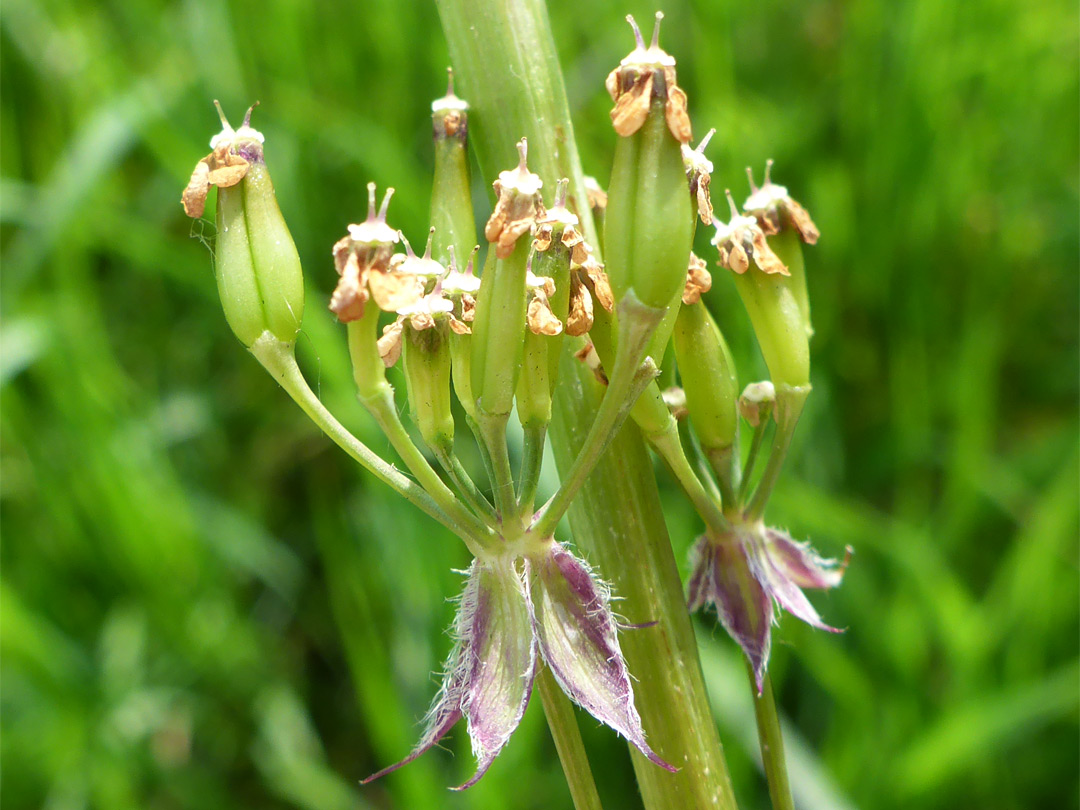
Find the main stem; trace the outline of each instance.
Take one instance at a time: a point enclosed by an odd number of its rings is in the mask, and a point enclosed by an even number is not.
[[[620,430],[568,513],[576,543],[587,550],[622,600],[621,608],[630,623],[656,622],[655,626],[622,634],[621,645],[635,681],[635,701],[653,749],[681,770],[670,775],[634,751],[631,758],[646,809],[736,808],[721,745],[709,709],[694,636],[664,521],[650,459],[640,436],[631,425]],[[545,8],[540,0],[436,0],[462,92],[472,106],[472,138],[485,174],[516,161],[514,145],[523,135],[530,140],[530,165],[550,188],[561,176],[570,178],[568,205],[578,216],[590,245],[599,246],[587,199],[562,78]],[[552,445],[560,471],[566,473],[594,418],[601,396],[600,386],[567,346],[563,354],[560,385],[556,387],[551,431]]]

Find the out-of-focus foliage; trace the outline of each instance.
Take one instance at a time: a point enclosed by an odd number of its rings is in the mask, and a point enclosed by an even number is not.
[[[235,117],[255,98],[280,201],[306,265],[310,299],[299,350],[324,399],[379,451],[388,451],[352,398],[342,330],[332,323],[324,304],[333,281],[329,245],[364,213],[366,181],[398,187],[390,219],[423,244],[431,163],[428,102],[443,92],[446,51],[433,4],[6,0],[0,19],[2,309],[2,761],[5,804],[11,808],[568,807],[569,797],[538,706],[483,783],[462,795],[445,792],[472,764],[459,733],[456,760],[438,751],[363,791],[356,780],[408,751],[449,643],[443,634],[466,555],[459,543],[372,482],[318,434],[229,334],[219,309],[205,241],[213,219],[191,225],[179,207],[179,191],[218,125],[209,100],[217,96]],[[715,125],[713,189],[746,191],[742,166],[776,158],[775,177],[812,211],[824,237],[807,256],[815,318],[814,394],[772,517],[833,554],[850,542],[858,552],[842,589],[816,600],[828,621],[850,629],[836,638],[785,620],[772,661],[782,705],[799,735],[788,742],[804,806],[1033,808],[1077,806],[1077,583],[1078,71],[1075,3],[929,0],[731,4],[667,4],[663,46],[677,56],[698,135]],[[586,169],[605,183],[612,140],[602,79],[630,45],[624,12],[648,18],[652,5],[557,2],[551,9]],[[765,807],[744,677],[728,638],[707,625],[699,627],[707,675],[743,807]],[[601,792],[612,808],[635,806],[624,744],[586,718],[582,724]],[[732,286],[719,273],[710,299],[749,381],[764,373]],[[697,522],[660,471],[677,555],[691,543]]]

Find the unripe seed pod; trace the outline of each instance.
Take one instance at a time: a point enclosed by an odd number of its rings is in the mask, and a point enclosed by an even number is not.
[[[703,303],[699,302],[690,306],[681,307],[673,335],[673,342],[690,418],[702,447],[707,452],[730,449],[736,441],[738,426],[737,404],[739,395],[735,366],[730,350],[719,329]]]
[[[472,204],[466,145],[467,137],[467,103],[453,94],[453,72],[449,69],[449,83],[447,95],[433,102],[432,109],[435,161],[431,208],[431,224],[439,235],[433,254],[434,258],[444,264],[450,264],[450,245],[463,260],[475,244],[476,230]]]
[[[182,200],[189,216],[201,216],[210,185],[218,186],[216,262],[215,271],[221,300],[228,324],[244,345],[250,347],[260,335],[268,331],[281,342],[292,344],[300,328],[304,303],[303,275],[297,250],[280,211],[263,153],[263,135],[250,127],[251,107],[238,131],[232,129],[218,104],[223,130],[211,140],[212,152],[197,165]]]
[[[558,369],[569,307],[571,254],[575,248],[584,253],[583,239],[577,231],[578,218],[565,207],[568,180],[564,178],[557,183],[554,205],[537,224],[533,244],[534,252],[527,280],[533,282],[534,296],[529,308],[522,368],[516,395],[518,417],[523,426],[546,425],[551,419],[551,402],[558,376]]]
[[[502,172],[495,184],[498,200],[494,211],[485,228],[485,234],[491,244],[488,255],[495,254],[495,266],[486,268],[482,278],[473,332],[472,391],[479,397],[481,411],[495,415],[508,415],[512,409],[517,381],[521,366],[526,324],[527,301],[526,288],[527,264],[532,240],[522,238],[545,213],[540,194],[542,180],[527,169],[527,144],[523,138],[518,146],[520,161],[516,169]]]
[[[431,328],[416,330],[406,323],[404,331],[404,368],[410,406],[415,422],[425,443],[432,448],[439,447],[448,450],[453,448],[454,426],[451,405],[451,360],[448,336],[449,329],[444,322]]]
[[[379,354],[378,343],[379,307],[367,307],[358,320],[351,321],[346,325],[349,335],[349,357],[352,361],[353,378],[356,382],[356,392],[361,401],[370,401],[386,394],[390,389],[390,385],[386,380],[386,368]]]
[[[473,393],[471,368],[472,364],[472,330],[476,327],[477,311],[475,296],[479,290],[480,280],[475,277],[473,271],[473,261],[478,250],[478,245],[469,259],[464,272],[457,272],[456,252],[451,244],[450,249],[450,272],[443,282],[445,288],[452,288],[460,291],[458,300],[460,301],[462,321],[471,324],[469,332],[453,329],[448,336],[451,356],[452,381],[455,393],[469,417],[476,422],[478,415],[476,397]]]
[[[662,396],[659,386],[654,380],[646,387],[633,406],[630,415],[647,439],[664,434],[675,428],[674,419]],[[596,313],[596,321],[593,329],[590,333],[595,351],[605,369],[609,369],[613,367],[616,352],[613,339],[614,319],[606,311],[600,310]]]
[[[771,250],[756,219],[739,215],[728,191],[732,220],[727,224],[716,221],[717,233],[712,242],[720,249],[720,264],[734,271],[735,285],[751,319],[758,342],[772,379],[778,390],[783,386],[801,388],[809,386],[809,349],[806,322],[788,269]]]
[[[805,272],[805,267],[801,243],[815,245],[820,235],[817,227],[806,210],[788,194],[787,188],[773,183],[770,176],[773,162],[771,158],[766,164],[764,185],[760,188],[756,186],[750,166],[746,169],[752,193],[747,199],[743,207],[747,215],[755,218],[766,236],[774,236],[772,246],[777,256],[787,267],[792,279],[791,288],[799,304],[808,336],[813,335]]]
[[[660,18],[659,13],[651,47],[645,48],[640,32],[630,17],[638,46],[608,78],[608,88],[617,104],[611,114],[618,137],[604,221],[604,257],[617,302],[632,290],[640,302],[655,309],[669,306],[683,286],[693,235],[693,215],[681,147],[691,136],[685,110],[686,98],[675,82],[675,60],[656,45]],[[666,334],[660,342],[666,344]]]

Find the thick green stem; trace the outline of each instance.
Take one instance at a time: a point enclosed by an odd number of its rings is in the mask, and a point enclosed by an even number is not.
[[[773,810],[795,810],[786,765],[783,740],[770,675],[765,675],[761,694],[757,694],[757,686],[752,666],[747,661],[747,670],[753,698],[760,748]]]
[[[669,774],[633,750],[632,760],[646,810],[736,807],[722,750],[705,693],[697,647],[665,525],[651,462],[635,427],[623,427],[568,513],[576,544],[586,550],[621,598],[620,609],[631,623],[657,622],[653,627],[622,634],[621,645],[635,683],[635,701],[653,749],[681,770]],[[529,138],[531,166],[548,185],[565,176],[570,178],[569,207],[579,216],[585,236],[594,247],[599,245],[588,204],[562,79],[545,9],[539,0],[437,0],[454,65],[473,110],[473,143],[477,145],[482,168],[489,174],[512,162],[517,138]],[[603,391],[590,372],[569,350],[563,352],[560,383],[556,388],[550,437],[560,473],[567,472],[595,417]]]
[[[603,810],[592,774],[573,707],[569,700],[559,687],[549,669],[541,664],[536,682],[547,720],[571,794],[575,810]]]
[[[292,346],[283,342],[266,332],[252,344],[250,351],[278,383],[325,434],[355,460],[389,486],[442,525],[459,535],[474,553],[479,553],[480,547],[466,527],[445,512],[424,488],[399,472],[360,441],[335,419],[307,384],[296,362]]]
[[[667,761],[681,769],[676,774],[664,772],[633,750],[632,760],[645,807],[649,810],[684,810],[688,808],[736,808],[722,749],[704,690],[697,647],[662,512],[650,459],[637,429],[631,425],[619,432],[569,513],[576,543],[587,551],[621,600],[620,611],[631,624],[657,623],[653,626],[620,634],[620,642],[634,680],[635,701],[651,746]],[[551,431],[553,448],[560,470],[566,470],[574,456],[574,448],[581,445],[602,393],[591,372],[568,352],[563,360],[562,375]]]

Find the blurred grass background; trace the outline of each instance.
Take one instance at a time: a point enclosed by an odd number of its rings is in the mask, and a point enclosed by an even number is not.
[[[184,219],[178,193],[218,127],[211,98],[237,119],[254,99],[280,201],[306,265],[309,299],[299,352],[327,404],[379,451],[388,451],[353,399],[343,333],[324,309],[333,281],[329,245],[364,213],[366,181],[397,186],[391,221],[423,242],[432,162],[427,104],[443,92],[446,50],[431,3],[394,3],[6,0],[0,13],[2,328],[0,653],[3,805],[14,808],[567,808],[569,799],[538,705],[481,785],[459,796],[444,790],[472,771],[464,733],[382,783],[360,790],[356,780],[406,753],[434,691],[465,550],[437,526],[392,498],[320,437],[225,328],[204,243],[213,226]],[[715,125],[713,189],[747,190],[741,167],[776,158],[775,177],[811,210],[824,235],[807,257],[815,316],[814,395],[771,518],[834,555],[850,542],[857,553],[842,589],[813,599],[845,636],[825,636],[785,618],[771,664],[783,708],[796,732],[788,739],[801,807],[1054,808],[1078,806],[1078,223],[1078,18],[1074,2],[810,1],[667,3],[663,45],[677,57],[698,134]],[[649,18],[653,4],[551,2],[552,16],[586,170],[606,183],[612,139],[602,78],[631,45],[623,13]],[[742,807],[766,808],[744,675],[731,642],[710,621],[699,625],[704,664]],[[625,745],[584,716],[582,728],[607,807],[635,807]],[[719,273],[708,303],[721,317],[746,383],[764,371],[732,288]],[[672,539],[681,560],[698,524],[661,473]]]

